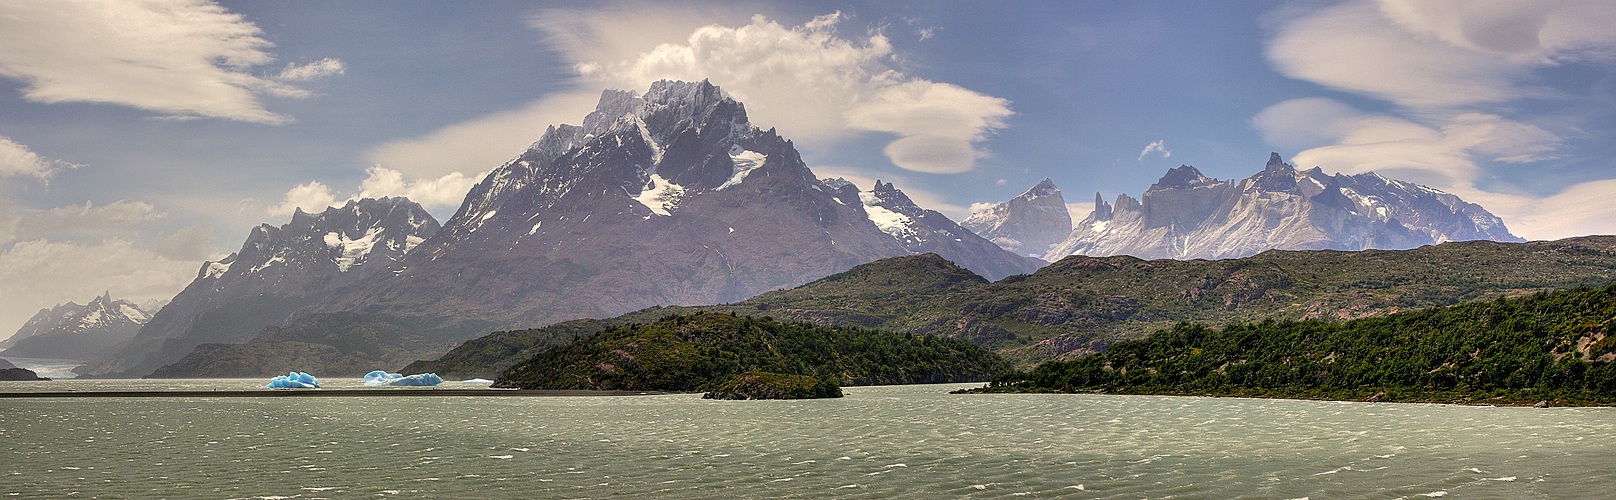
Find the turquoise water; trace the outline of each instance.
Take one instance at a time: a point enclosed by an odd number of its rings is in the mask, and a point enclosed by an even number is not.
[[[948,395],[953,386],[848,387],[846,399],[805,401],[709,401],[694,395],[576,397],[73,398],[0,400],[1,495],[25,498],[342,498],[379,496],[454,498],[780,498],[926,498],[942,496],[1102,498],[1606,498],[1616,483],[1607,473],[1616,460],[1616,409],[1547,409],[1135,396],[1049,395]],[[50,382],[55,390],[150,389],[176,381],[73,381]],[[264,381],[178,381],[186,388],[249,388]],[[25,390],[15,382],[0,391]]]

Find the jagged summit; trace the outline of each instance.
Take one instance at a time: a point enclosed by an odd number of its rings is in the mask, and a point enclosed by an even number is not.
[[[882,258],[932,251],[982,275],[997,277],[1032,272],[1042,261],[1016,256],[958,226],[939,213],[921,208],[894,186],[883,181],[866,193],[846,182],[820,180],[805,163],[792,142],[751,124],[745,107],[710,82],[659,81],[642,93],[608,89],[579,125],[554,125],[515,159],[495,169],[470,190],[455,216],[385,273],[371,275],[296,313],[296,320],[237,347],[209,347],[212,355],[256,359],[272,352],[294,353],[308,344],[348,345],[328,333],[337,329],[393,332],[397,350],[349,353],[384,364],[403,353],[429,358],[464,340],[492,331],[535,327],[577,318],[605,318],[655,305],[698,305],[736,302],[770,290],[788,288]],[[163,371],[168,376],[244,375],[245,371],[204,373],[177,368]],[[184,366],[218,366],[191,359]]]
[[[1011,200],[972,213],[961,225],[1007,250],[1022,255],[1040,257],[1070,233],[1072,227],[1070,215],[1061,192],[1048,177]]]
[[[81,360],[91,358],[118,343],[129,339],[150,319],[152,312],[130,301],[113,299],[109,291],[82,305],[71,302],[40,310],[12,336],[0,342],[0,355],[23,357],[69,359]]]
[[[1168,189],[1187,189],[1218,184],[1218,180],[1207,177],[1194,167],[1189,165],[1184,165],[1168,170],[1161,179],[1146,191],[1152,191]]]
[[[1144,258],[1213,259],[1249,256],[1268,249],[1335,249],[1340,250],[1403,249],[1448,241],[1478,240],[1521,241],[1506,229],[1502,221],[1479,206],[1437,190],[1368,173],[1355,175],[1326,175],[1320,167],[1301,172],[1273,152],[1261,172],[1238,182],[1207,178],[1190,165],[1171,169],[1137,201],[1121,194],[1112,208],[1097,196],[1095,212],[1075,228],[1068,237],[1044,257],[1051,261],[1073,254],[1094,256],[1129,255]]]
[[[250,230],[240,249],[220,260],[202,263],[195,279],[124,343],[75,371],[89,376],[140,376],[181,357],[197,345],[210,342],[240,342],[269,325],[285,322],[294,311],[330,292],[383,272],[402,259],[405,254],[439,229],[439,223],[419,205],[405,197],[354,200],[313,214],[297,209],[289,221],[281,226],[262,224]]]

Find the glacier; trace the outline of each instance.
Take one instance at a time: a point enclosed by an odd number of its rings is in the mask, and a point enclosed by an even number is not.
[[[398,373],[390,373],[383,370],[376,370],[366,374],[363,379],[365,386],[420,386],[429,387],[441,384],[444,380],[434,373],[415,374],[406,376]]]
[[[272,378],[266,387],[276,389],[315,388],[319,388],[321,383],[313,376],[303,372],[289,372],[288,375],[278,376]]]

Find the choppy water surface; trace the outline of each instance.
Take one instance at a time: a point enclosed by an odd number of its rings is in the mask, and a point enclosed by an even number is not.
[[[1616,461],[1616,409],[1508,408],[1165,397],[1061,395],[947,395],[955,386],[848,387],[846,399],[804,401],[707,401],[696,395],[516,398],[438,397],[352,398],[85,398],[0,400],[1,495],[20,497],[335,498],[370,496],[489,498],[686,497],[848,497],[1025,496],[1083,498],[1427,498],[1607,498],[1616,482],[1607,471]],[[186,381],[192,387],[233,388],[244,381]],[[85,390],[129,381],[65,381]]]

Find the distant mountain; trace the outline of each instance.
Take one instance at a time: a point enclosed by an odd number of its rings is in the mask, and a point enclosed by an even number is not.
[[[11,337],[0,342],[0,356],[83,360],[92,358],[119,343],[132,338],[151,317],[150,312],[129,301],[112,299],[109,293],[96,298],[85,305],[70,302],[48,309],[42,309]]]
[[[1146,259],[1220,259],[1250,256],[1269,249],[1304,250],[1406,249],[1449,241],[1487,240],[1510,242],[1525,241],[1509,233],[1502,220],[1479,206],[1438,190],[1369,173],[1354,175],[1326,175],[1318,168],[1300,172],[1273,153],[1263,171],[1240,182],[1216,180],[1187,165],[1172,169],[1137,200],[1120,194],[1113,206],[1096,197],[1095,210],[1044,258],[1053,261],[1069,255],[1107,256],[1129,255]]]
[[[600,320],[574,321],[536,329],[501,332],[470,341],[434,361],[417,362],[402,370],[412,373],[433,371],[445,376],[489,378],[544,349],[623,324],[651,322],[669,315],[705,311],[959,338],[992,348],[1021,364],[1104,351],[1114,341],[1142,336],[1184,320],[1213,324],[1269,318],[1341,320],[1384,315],[1392,312],[1616,282],[1616,236],[1594,236],[1549,242],[1505,243],[1483,241],[1455,242],[1400,251],[1271,251],[1247,258],[1210,261],[1143,260],[1127,256],[1066,258],[1029,275],[990,282],[933,254],[879,260],[793,289],[770,292],[739,303],[698,307],[658,307]]]
[[[660,81],[643,94],[608,89],[580,125],[552,125],[526,152],[494,170],[470,191],[457,214],[388,273],[375,275],[305,309],[298,321],[237,349],[288,352],[296,349],[270,346],[269,340],[331,346],[332,339],[314,337],[321,322],[349,323],[351,314],[363,313],[381,329],[399,327],[404,351],[445,351],[457,343],[492,331],[545,325],[573,319],[610,317],[650,306],[736,302],[766,291],[796,286],[873,260],[932,251],[964,267],[994,278],[1030,272],[1043,263],[1004,251],[939,214],[918,207],[891,184],[879,184],[866,194],[841,182],[819,180],[789,140],[751,125],[744,106],[710,83]],[[211,366],[206,373],[180,369],[164,370],[172,376],[245,375],[259,368],[244,365],[233,369],[194,359],[185,366]]]
[[[313,215],[297,209],[290,222],[278,227],[265,224],[253,229],[239,251],[216,262],[204,262],[194,280],[124,344],[75,371],[86,376],[141,376],[179,359],[203,343],[237,343],[246,341],[267,326],[285,324],[297,311],[333,291],[384,271],[440,228],[438,222],[417,204],[404,198],[358,199]]]
[[[1046,178],[1035,186],[1006,202],[973,212],[961,225],[981,236],[1016,254],[1041,258],[1070,235],[1073,228],[1072,220],[1061,192],[1050,179]]]
[[[938,212],[921,208],[890,183],[883,184],[878,180],[870,192],[859,192],[850,185],[838,189],[840,199],[848,203],[860,202],[871,220],[884,231],[900,241],[911,254],[933,253],[947,258],[991,279],[1000,279],[1011,275],[1029,273],[1046,263],[1031,256],[1019,257],[996,242],[990,241]],[[1052,197],[1058,200],[1059,194],[1057,190]]]

